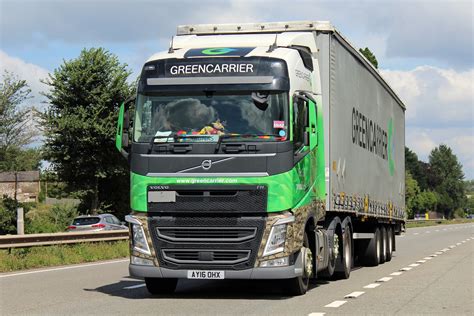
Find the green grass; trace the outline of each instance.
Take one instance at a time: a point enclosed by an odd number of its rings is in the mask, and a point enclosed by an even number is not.
[[[430,221],[426,221],[420,220],[420,222],[410,222],[406,223],[406,228],[426,227],[428,226],[447,225],[452,224],[473,223],[474,223],[474,219],[456,219],[452,220],[448,220]]]
[[[0,272],[4,272],[43,267],[62,265],[74,264],[121,258],[126,258],[129,254],[129,246],[128,241],[119,241],[115,242],[83,243],[78,244],[68,245],[45,246],[26,248],[12,248],[10,254],[8,250],[0,250]]]

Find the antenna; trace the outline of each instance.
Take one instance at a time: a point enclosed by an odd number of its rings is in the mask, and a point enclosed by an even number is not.
[[[271,53],[273,51],[278,47],[277,44],[277,38],[278,34],[279,33],[275,34],[275,39],[274,43],[270,45],[268,51],[267,49],[267,53]]]
[[[172,54],[170,53],[174,53],[173,44],[174,37],[173,35],[170,42],[170,46],[168,52],[168,53]]]

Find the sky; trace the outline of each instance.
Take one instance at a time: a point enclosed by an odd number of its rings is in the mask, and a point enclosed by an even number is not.
[[[466,179],[474,179],[474,1],[424,0],[316,1],[299,1],[201,0],[197,1],[91,0],[0,0],[0,71],[7,70],[13,72],[29,83],[35,97],[31,102],[43,102],[40,92],[47,89],[39,80],[45,78],[65,60],[75,59],[83,48],[103,47],[115,54],[133,71],[132,78],[137,78],[144,61],[154,53],[168,48],[171,37],[175,34],[177,25],[199,23],[230,23],[311,20],[328,20],[356,47],[369,47],[378,59],[380,72],[400,96],[406,106],[406,145],[416,153],[421,160],[427,161],[431,150],[441,144],[446,144],[452,148],[462,164]]]

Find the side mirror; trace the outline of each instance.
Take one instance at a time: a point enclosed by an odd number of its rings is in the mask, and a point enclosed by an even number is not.
[[[128,148],[129,150],[129,136],[128,132],[130,124],[130,116],[129,111],[130,105],[135,101],[135,96],[122,103],[120,107],[118,121],[117,120],[116,143],[116,148],[127,160],[129,155]]]

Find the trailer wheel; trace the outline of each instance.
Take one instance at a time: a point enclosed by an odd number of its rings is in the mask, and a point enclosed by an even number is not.
[[[305,232],[304,236],[302,252],[303,258],[303,271],[301,276],[294,278],[286,280],[286,288],[289,295],[296,296],[302,295],[306,293],[308,289],[310,279],[312,275],[313,267],[313,257],[311,249],[309,243],[307,232]]]
[[[393,231],[391,226],[387,226],[387,247],[386,258],[386,262],[387,262],[391,261],[392,257],[393,249],[394,238]]]
[[[155,295],[160,294],[170,294],[174,293],[175,290],[177,285],[178,279],[174,278],[145,278],[145,281],[147,289],[150,293]]]
[[[371,238],[367,243],[365,249],[362,249],[362,262],[367,266],[377,266],[379,263],[381,255],[381,239],[380,235],[381,235],[380,231],[378,227],[375,227],[374,232],[374,238]]]
[[[387,231],[384,225],[381,225],[380,228],[381,234],[380,232],[381,239],[380,248],[381,246],[380,254],[380,258],[379,263],[382,264],[386,262],[386,257],[388,246],[388,238]]]
[[[336,279],[347,279],[349,278],[352,266],[352,241],[350,229],[347,225],[344,229],[344,233],[340,239],[340,249],[339,254],[341,262],[341,270],[336,271],[334,275]]]

